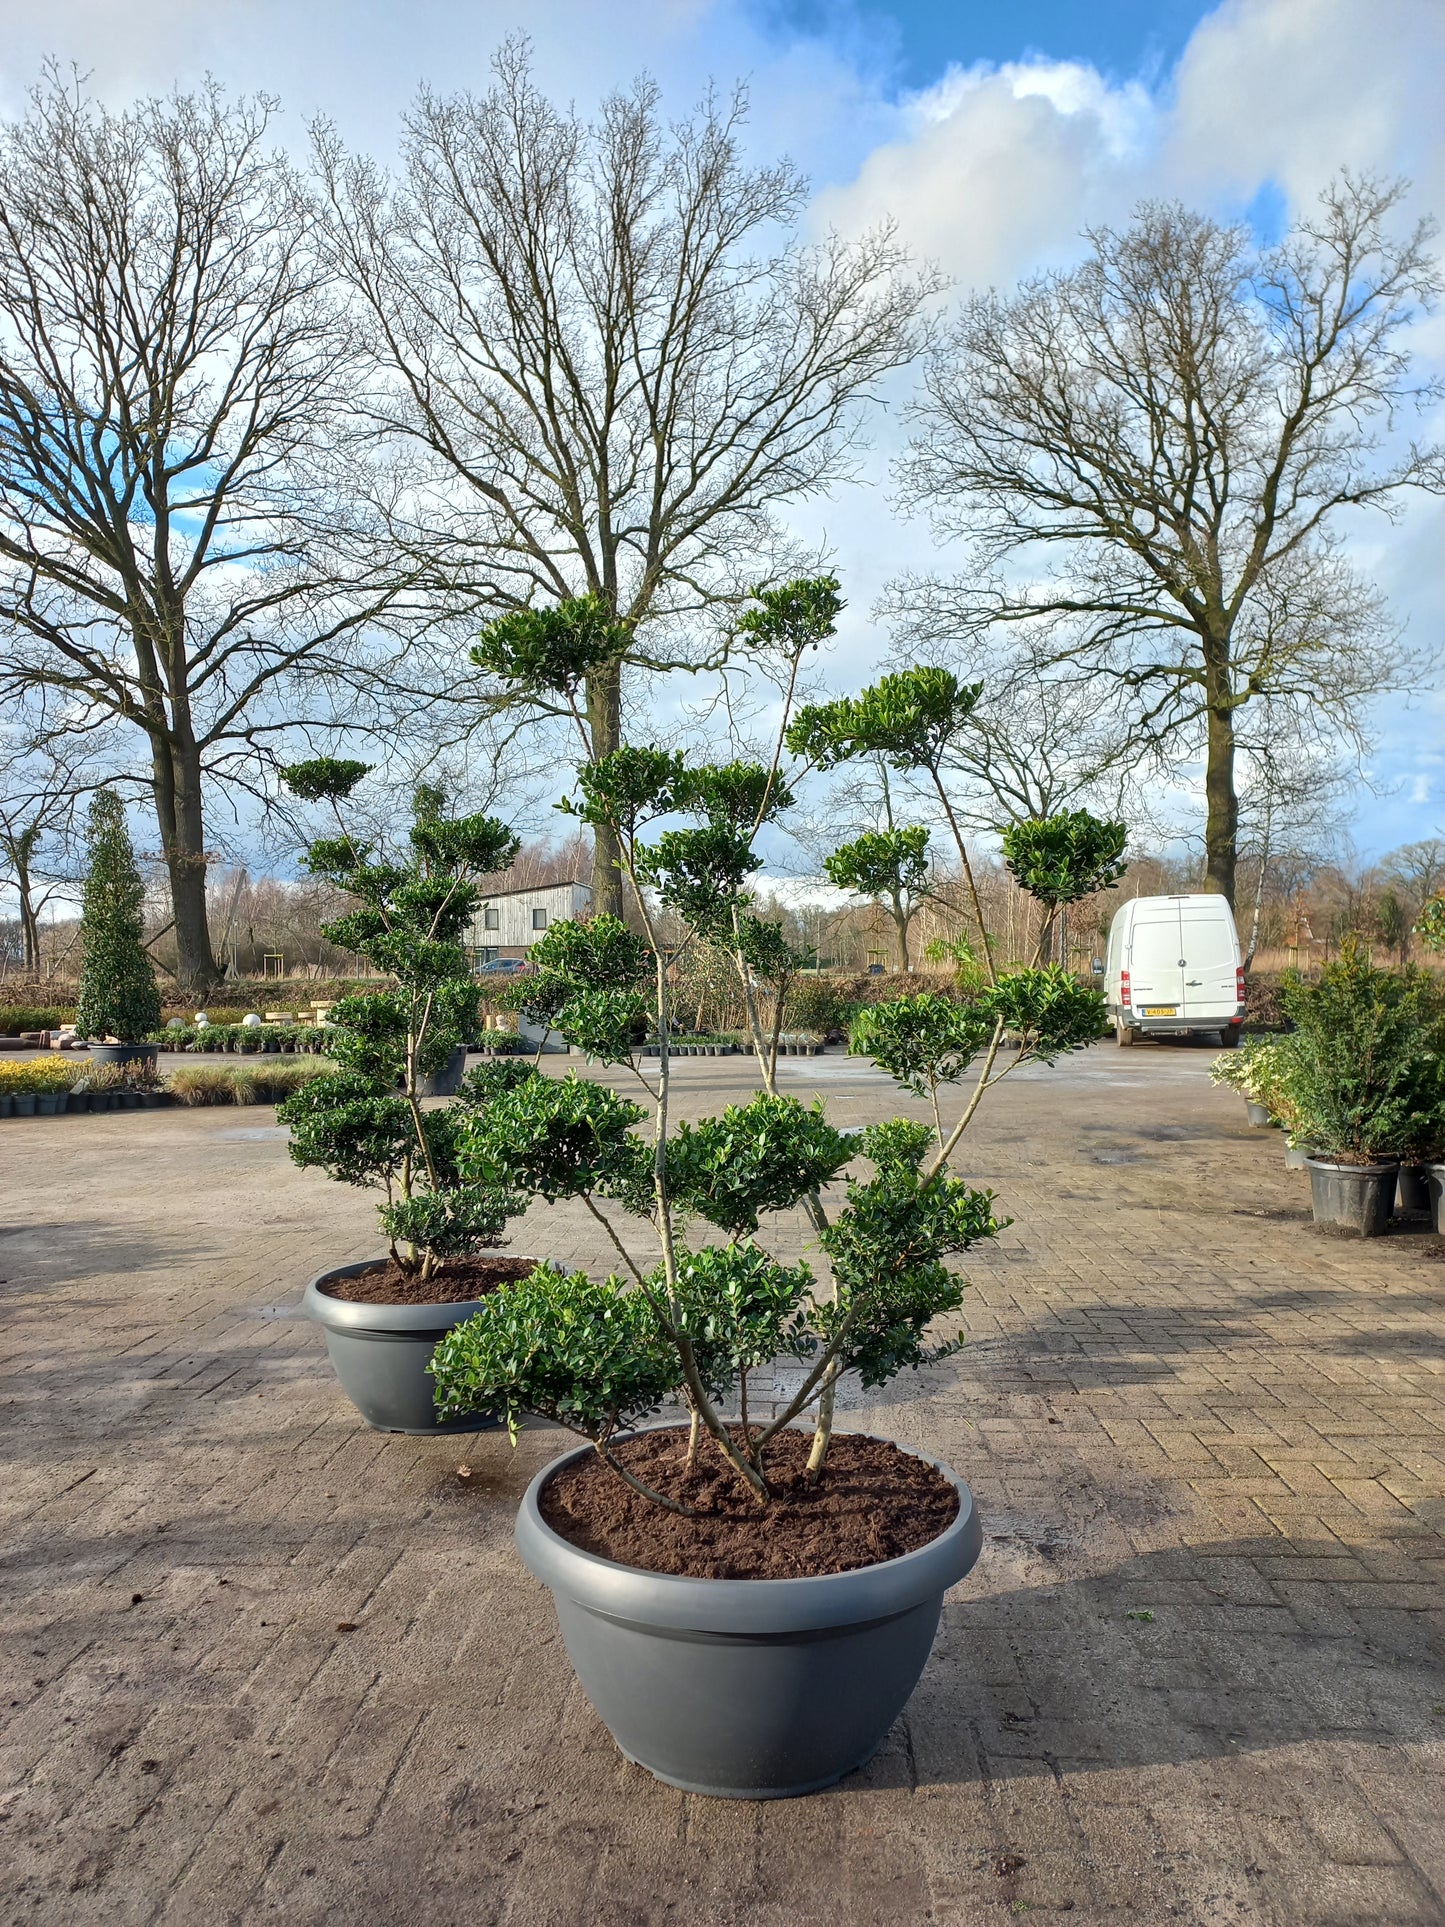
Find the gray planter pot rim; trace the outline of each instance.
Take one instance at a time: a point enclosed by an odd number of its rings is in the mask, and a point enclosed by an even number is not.
[[[1312,1154],[1307,1157],[1307,1163],[1318,1168],[1364,1179],[1384,1176],[1398,1172],[1401,1159],[1393,1158],[1367,1163],[1360,1163],[1333,1159],[1323,1155]]]
[[[519,1508],[514,1537],[523,1562],[533,1577],[593,1612],[638,1625],[748,1637],[817,1631],[886,1619],[936,1597],[967,1574],[979,1558],[983,1533],[969,1488],[949,1465],[907,1445],[899,1447],[937,1469],[959,1492],[959,1513],[942,1534],[921,1548],[882,1563],[838,1573],[791,1579],[708,1579],[665,1574],[618,1564],[576,1547],[549,1527],[540,1513],[540,1493],[555,1473],[594,1449],[585,1443],[547,1464],[531,1482]]]
[[[309,1281],[303,1293],[301,1312],[323,1326],[343,1332],[443,1332],[471,1317],[483,1307],[480,1300],[446,1301],[409,1304],[359,1303],[340,1299],[322,1289],[323,1282],[357,1276],[389,1261],[389,1252],[353,1262],[325,1268]],[[542,1261],[517,1253],[517,1258],[535,1264]]]

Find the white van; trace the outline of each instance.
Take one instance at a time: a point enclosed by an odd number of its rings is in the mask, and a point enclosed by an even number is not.
[[[1218,1033],[1226,1048],[1238,1044],[1245,1012],[1244,974],[1237,932],[1229,903],[1219,894],[1193,894],[1162,897],[1138,897],[1123,904],[1111,923],[1105,967],[1105,1004],[1121,1046],[1132,1044],[1140,1035]]]

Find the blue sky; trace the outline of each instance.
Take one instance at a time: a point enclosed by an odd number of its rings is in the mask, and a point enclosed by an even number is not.
[[[1210,8],[1194,0],[1015,0],[1006,5],[996,0],[904,0],[903,4],[839,4],[834,0],[753,0],[752,13],[766,31],[783,39],[797,34],[854,46],[862,57],[890,69],[901,86],[925,88],[952,62],[1010,61],[1035,52],[1054,59],[1086,59],[1104,72],[1127,76],[1167,71],[1179,57],[1194,26]]]
[[[415,86],[483,87],[496,43],[519,28],[531,34],[541,82],[585,108],[646,68],[681,111],[710,83],[747,82],[756,153],[790,152],[814,180],[811,227],[851,231],[891,216],[916,252],[939,262],[960,289],[999,284],[1077,257],[1084,224],[1125,219],[1141,196],[1167,195],[1277,231],[1343,163],[1414,179],[1413,211],[1445,213],[1445,0],[953,0],[628,0],[531,0],[261,0],[0,0],[0,111],[14,111],[46,53],[77,62],[111,101],[214,73],[231,87],[279,93],[288,137],[301,149],[310,117],[331,115],[347,139],[385,157]],[[1362,516],[1347,532],[1358,558],[1383,585],[1409,638],[1431,661],[1415,692],[1381,700],[1370,790],[1361,789],[1352,834],[1363,857],[1445,829],[1445,697],[1439,688],[1445,621],[1445,505],[1415,500],[1395,527]],[[875,450],[859,483],[798,514],[800,529],[830,542],[851,603],[833,664],[839,687],[858,686],[877,665],[880,636],[870,611],[885,582],[903,568],[950,567],[924,527],[893,512],[887,459],[899,442],[895,405],[876,422]],[[1445,322],[1438,318],[1415,331],[1422,372],[1445,373]]]

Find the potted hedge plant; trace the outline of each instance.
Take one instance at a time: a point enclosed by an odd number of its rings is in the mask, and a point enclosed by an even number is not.
[[[325,1051],[337,1068],[309,1079],[277,1107],[277,1118],[291,1128],[290,1156],[340,1181],[380,1190],[385,1252],[319,1273],[305,1288],[303,1309],[323,1327],[332,1364],[352,1402],[374,1428],[412,1433],[442,1430],[425,1366],[440,1335],[475,1312],[487,1291],[532,1269],[532,1260],[496,1255],[508,1217],[522,1205],[506,1188],[462,1176],[457,1157],[460,1123],[467,1107],[482,1103],[509,1067],[493,1065],[474,1073],[461,1105],[423,1110],[428,1079],[449,1063],[476,1025],[477,991],[461,939],[477,908],[477,878],[511,864],[518,842],[507,826],[488,816],[448,817],[440,790],[418,788],[407,842],[400,851],[381,851],[350,833],[340,807],[369,770],[360,762],[322,757],[285,770],[287,787],[302,800],[331,804],[338,831],[311,844],[307,866],[352,898],[357,907],[325,926],[327,939],[362,956],[396,981],[394,988],[340,998],[329,1010]]]
[[[109,789],[99,789],[92,800],[87,823],[87,864],[83,892],[81,926],[83,953],[76,1017],[77,1032],[89,1041],[90,1055],[95,1061],[121,1063],[156,1059],[159,1046],[146,1040],[160,1026],[161,996],[142,940],[144,891],[119,798]]]
[[[1281,1001],[1295,1028],[1278,1043],[1281,1089],[1295,1108],[1297,1134],[1319,1148],[1309,1160],[1314,1221],[1367,1236],[1379,1235],[1388,1227],[1402,1155],[1416,1148],[1438,1129],[1442,1027],[1429,984],[1417,970],[1397,974],[1372,967],[1351,940],[1312,984],[1293,976],[1282,985]]]
[[[954,1352],[963,1285],[948,1261],[999,1231],[991,1195],[964,1184],[949,1162],[985,1091],[1019,1063],[1050,1059],[1101,1034],[1102,999],[1063,971],[1033,969],[995,978],[967,1004],[929,997],[876,1008],[856,1037],[907,1089],[933,1095],[936,1125],[900,1117],[855,1137],[775,1087],[776,1039],[749,1020],[763,1090],[695,1124],[672,1117],[673,968],[693,942],[730,943],[741,961],[764,943],[749,888],[756,836],[789,799],[776,763],[696,767],[657,749],[625,747],[579,769],[575,813],[613,836],[641,934],[604,915],[544,939],[529,1000],[570,1043],[637,1084],[637,1102],[594,1080],[543,1075],[533,1066],[460,1124],[457,1165],[472,1183],[547,1200],[576,1198],[595,1219],[617,1263],[609,1277],[536,1272],[493,1293],[436,1348],[437,1409],[459,1419],[474,1411],[543,1415],[583,1440],[533,1480],[519,1512],[516,1540],[527,1567],[551,1588],[567,1648],[584,1689],[627,1757],[674,1785],[723,1797],[781,1797],[826,1786],[870,1757],[915,1685],[933,1641],[944,1591],[976,1561],[981,1533],[967,1485],[947,1466],[881,1439],[835,1431],[833,1399],[846,1370],[872,1388]],[[750,1410],[750,1375],[781,1355],[803,1365],[798,1391],[765,1420]],[[814,1231],[809,1262],[788,1265],[771,1254],[768,1226],[798,1208]],[[581,650],[563,611],[554,690],[575,703]],[[780,618],[818,604],[805,583],[762,599]],[[644,1074],[631,1053],[640,1019],[658,1046],[657,1069]],[[942,1108],[975,1061],[971,1091],[955,1117]],[[1006,1029],[1022,1040],[1010,1066],[998,1060]],[[488,639],[489,667],[506,656],[495,630]],[[645,1428],[666,1407],[677,1421]]]
[[[1445,1092],[1443,1092],[1435,1126],[1423,1148],[1422,1167],[1425,1183],[1427,1204],[1435,1232],[1445,1232]],[[1423,908],[1413,932],[1427,951],[1437,954],[1445,951],[1445,893],[1434,896]]]

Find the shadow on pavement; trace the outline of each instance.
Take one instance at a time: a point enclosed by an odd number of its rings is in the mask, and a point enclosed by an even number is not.
[[[904,1717],[917,1785],[996,1780],[1008,1773],[1103,1770],[1203,1761],[1288,1746],[1352,1742],[1372,1747],[1441,1739],[1440,1682],[1445,1635],[1422,1611],[1402,1610],[1339,1541],[1301,1542],[1282,1539],[1232,1539],[1139,1556],[1102,1573],[947,1602],[934,1654]],[[987,1548],[977,1574],[987,1574]]]

